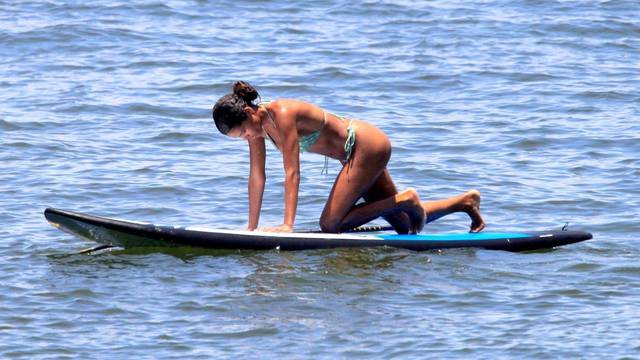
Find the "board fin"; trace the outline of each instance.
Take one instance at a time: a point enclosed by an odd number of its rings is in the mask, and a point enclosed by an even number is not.
[[[100,245],[81,250],[73,254],[79,255],[83,254],[87,254],[98,251],[103,250],[109,249],[114,247],[116,246],[111,245],[104,244]]]

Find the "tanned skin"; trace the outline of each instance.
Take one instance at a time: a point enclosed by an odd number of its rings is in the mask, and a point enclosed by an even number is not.
[[[248,230],[255,230],[258,226],[265,183],[265,136],[270,136],[282,153],[285,173],[285,205],[283,225],[259,229],[263,231],[292,232],[294,228],[300,181],[300,150],[297,138],[321,129],[321,134],[317,141],[309,148],[310,152],[321,154],[340,161],[344,165],[335,181],[320,219],[320,228],[326,232],[341,232],[367,223],[379,217],[385,218],[398,233],[419,233],[426,223],[455,212],[466,212],[471,220],[470,232],[479,232],[486,226],[480,212],[480,193],[474,189],[455,197],[432,201],[421,201],[417,192],[411,188],[398,192],[387,168],[391,153],[391,142],[380,129],[364,121],[354,120],[352,124],[356,133],[356,140],[351,157],[346,163],[344,145],[347,138],[348,121],[328,113],[323,127],[324,113],[320,107],[308,103],[286,99],[279,99],[266,105],[246,107],[247,120],[229,131],[227,135],[247,139],[250,150],[250,172],[248,185],[249,201],[249,215]],[[360,198],[364,198],[365,202],[355,205]]]

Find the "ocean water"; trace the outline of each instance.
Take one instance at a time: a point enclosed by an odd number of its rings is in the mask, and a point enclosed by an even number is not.
[[[0,1],[0,357],[9,359],[110,358],[494,358],[499,359],[640,358],[640,189],[640,3],[631,0],[399,1],[48,1]],[[399,188],[414,186],[425,200],[451,196],[471,188],[481,190],[487,231],[571,228],[593,232],[594,240],[547,251],[519,254],[481,250],[452,250],[421,253],[390,249],[331,250],[296,252],[222,252],[181,249],[172,251],[142,250],[85,255],[72,254],[94,244],[60,232],[47,224],[41,213],[48,206],[155,223],[240,228],[247,222],[248,147],[241,141],[220,136],[211,122],[211,105],[239,79],[254,83],[265,100],[286,97],[310,101],[336,113],[365,119],[386,131],[395,146],[389,168]],[[314,228],[340,164],[330,162],[329,175],[322,175],[323,157],[304,153],[297,227]],[[267,180],[261,225],[277,225],[282,221],[283,174],[280,154],[268,148]],[[464,215],[454,215],[427,226],[425,232],[465,231],[470,223]]]

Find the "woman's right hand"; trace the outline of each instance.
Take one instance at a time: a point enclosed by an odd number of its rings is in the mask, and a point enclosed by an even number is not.
[[[279,226],[273,227],[260,228],[259,231],[266,232],[280,232],[289,233],[293,232],[293,227],[289,225],[285,224]]]

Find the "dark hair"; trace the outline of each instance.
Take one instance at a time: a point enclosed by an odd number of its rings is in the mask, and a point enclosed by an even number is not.
[[[243,81],[236,81],[233,86],[233,93],[225,95],[219,99],[213,107],[212,112],[213,119],[217,128],[222,134],[226,134],[232,129],[242,123],[248,117],[244,110],[248,106],[254,107],[253,102],[259,95],[255,88],[248,83]]]

